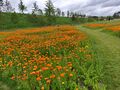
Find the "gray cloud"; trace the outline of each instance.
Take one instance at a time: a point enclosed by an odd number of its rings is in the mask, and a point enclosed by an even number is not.
[[[54,6],[61,9],[62,11],[66,11],[68,10],[72,11],[76,11],[80,12],[85,13],[88,15],[95,15],[102,16],[113,15],[113,13],[119,11],[120,9],[120,0],[51,0],[54,2]],[[47,0],[23,0],[24,4],[26,5],[28,9],[27,9],[28,11],[26,12],[31,12],[32,7],[33,7],[32,3],[35,1],[37,1],[37,3],[39,6],[39,8],[44,9],[45,5],[44,5]],[[18,10],[18,6],[19,0],[9,0],[14,8],[16,9],[17,12]]]
[[[120,6],[120,0],[116,0],[112,1],[114,0],[110,0],[106,2],[101,6],[103,7],[107,7],[116,6],[114,7]]]

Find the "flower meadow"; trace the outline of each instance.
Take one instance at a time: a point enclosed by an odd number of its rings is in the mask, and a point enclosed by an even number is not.
[[[114,32],[119,32],[120,30],[120,25],[115,26],[107,27],[106,30],[110,30]]]
[[[100,76],[93,63],[94,61],[94,55],[91,49],[89,48],[91,47],[88,42],[86,44],[87,37],[85,33],[78,31],[75,27],[67,25],[62,25],[64,26],[50,26],[46,27],[29,29],[25,30],[20,30],[8,32],[0,32],[0,35],[4,35],[4,38],[0,39],[0,80],[4,82],[4,83],[11,84],[11,86],[10,87],[16,90],[99,90],[98,86],[100,82]]]
[[[118,37],[120,37],[120,25],[114,25],[116,26],[112,26],[105,28],[104,32],[105,31],[110,32],[112,34]]]
[[[85,24],[84,26],[92,29],[96,29],[99,28],[97,29],[102,28],[104,32],[107,32],[118,37],[120,37],[120,24],[118,23],[113,23],[115,24],[111,23],[113,24],[107,24],[97,23],[99,24],[95,23],[97,24],[93,23],[95,24]]]
[[[92,24],[86,24],[83,26],[90,28],[103,28],[110,25],[107,24],[95,23]]]

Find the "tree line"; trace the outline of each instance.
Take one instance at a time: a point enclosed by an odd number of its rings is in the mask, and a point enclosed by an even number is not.
[[[13,7],[9,0],[0,0],[0,29],[16,28],[26,27],[41,26],[53,25],[70,24],[75,24],[75,23],[77,24],[87,22],[91,22],[95,20],[91,18],[89,19],[90,18],[86,18],[85,19],[86,15],[82,14],[79,12],[73,12],[69,10],[66,12],[62,11],[60,8],[56,8],[53,4],[51,0],[47,0],[45,6],[44,10],[42,10],[39,6],[35,0],[35,3],[34,1],[32,5],[32,9],[31,11],[33,12],[25,13],[29,11],[30,11],[28,7],[26,6],[22,0],[19,0],[19,2],[18,6],[19,12],[16,12],[15,8],[13,8]]]
[[[65,16],[65,12],[63,10],[62,12],[60,8],[55,8],[51,0],[48,0],[45,5],[46,6],[44,10],[40,9],[39,6],[38,7],[36,0],[33,4],[32,10],[32,14],[40,15],[51,16],[58,16],[56,17],[60,16],[64,17]],[[0,3],[0,12],[15,12],[15,8],[13,8],[10,2],[11,1],[6,0],[6,1],[1,0]],[[85,17],[85,15],[80,14],[82,13],[77,12],[73,12],[68,10],[66,14],[67,17],[74,17],[72,18],[77,17]],[[18,6],[20,13],[24,14],[25,11],[27,11],[27,5],[26,7],[22,0],[20,0]]]

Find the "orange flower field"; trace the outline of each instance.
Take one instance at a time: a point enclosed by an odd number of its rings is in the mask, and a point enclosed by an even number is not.
[[[104,27],[109,26],[108,24],[104,24],[96,23],[97,24],[93,23],[95,24],[85,24],[86,27],[93,28],[100,28]]]
[[[86,24],[83,26],[93,29],[91,28],[96,28],[94,29],[99,28],[103,28],[103,31],[107,32],[105,31],[111,31],[108,33],[110,33],[118,37],[120,37],[120,24],[118,23],[116,23],[112,24],[114,23],[110,24],[99,24],[95,23],[97,24]]]
[[[107,27],[106,30],[114,31],[115,32],[119,32],[120,30],[120,25],[115,26]]]
[[[8,32],[0,32],[0,35],[4,35],[4,38],[0,40],[0,78],[5,79],[7,79],[6,78],[12,82],[17,82],[18,90],[22,88],[22,90],[63,90],[66,88],[70,88],[70,90],[78,90],[80,81],[81,82],[83,82],[84,78],[82,77],[83,73],[80,68],[82,64],[88,61],[91,61],[92,57],[91,51],[89,50],[89,46],[84,44],[85,39],[86,40],[87,36],[83,33],[77,30],[75,27],[71,26],[63,25],[65,26],[50,26],[41,28],[37,28],[30,30],[20,30]]]

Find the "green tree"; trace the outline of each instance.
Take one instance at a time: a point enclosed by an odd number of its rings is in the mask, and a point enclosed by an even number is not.
[[[0,0],[0,12],[2,12],[2,8],[4,3],[3,4],[3,0]]]
[[[43,15],[43,12],[40,8],[38,11],[38,15]]]
[[[33,3],[33,8],[32,13],[34,14],[38,12],[39,8],[36,1]]]
[[[2,13],[3,3],[4,5],[3,0],[1,0],[0,3],[0,28],[1,28],[3,21],[4,23],[4,18]]]
[[[70,17],[70,13],[71,12],[67,11],[67,17]]]
[[[56,10],[56,16],[61,16],[61,11],[58,7]]]
[[[46,4],[45,13],[46,16],[55,16],[55,9],[53,4],[51,0],[48,0]]]
[[[75,14],[72,14],[72,19],[71,17],[72,21],[74,21],[76,20]]]
[[[11,12],[15,10],[13,9],[11,4],[10,1],[6,0],[4,6],[5,6],[4,9],[5,7],[5,12]]]
[[[64,11],[63,13],[62,11],[62,17],[66,16],[65,15]]]
[[[23,1],[21,0],[20,1],[20,2],[18,5],[19,9],[23,14],[24,12],[27,8],[23,3]]]
[[[113,18],[117,18],[116,19],[120,17],[120,11],[118,12],[117,12],[113,14]]]
[[[55,9],[53,4],[51,0],[48,0],[46,3],[45,14],[47,18],[48,24],[48,25],[55,24],[56,20],[55,13]]]

